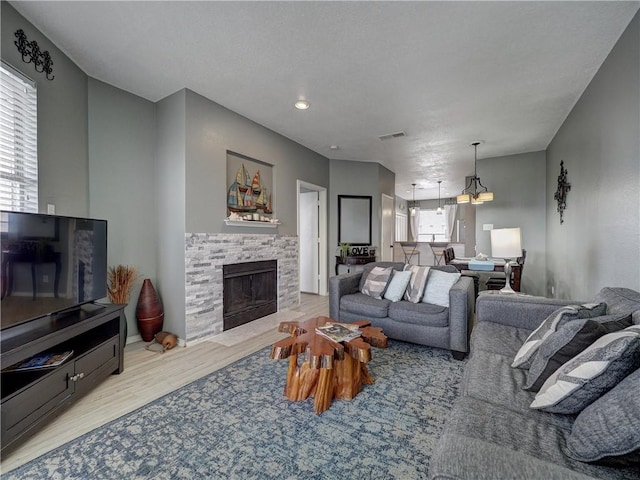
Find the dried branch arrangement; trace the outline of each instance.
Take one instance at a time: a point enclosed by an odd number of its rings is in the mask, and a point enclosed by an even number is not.
[[[109,267],[107,277],[108,284],[107,289],[108,296],[112,303],[117,304],[124,304],[128,303],[133,285],[138,277],[138,272],[134,267],[122,265],[119,265],[115,267]]]

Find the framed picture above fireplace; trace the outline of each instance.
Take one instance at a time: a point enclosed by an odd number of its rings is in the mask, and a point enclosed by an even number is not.
[[[273,165],[246,156],[235,152],[227,151],[227,215],[236,214],[248,220],[254,220],[269,221],[274,212],[274,184]]]
[[[371,245],[372,231],[371,221],[372,215],[372,196],[338,195],[338,242],[349,244],[353,246],[366,246]]]

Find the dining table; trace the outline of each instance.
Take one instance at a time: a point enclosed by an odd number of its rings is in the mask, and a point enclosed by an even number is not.
[[[490,258],[483,260],[476,259],[471,257],[472,258],[455,258],[450,261],[450,264],[456,267],[460,271],[466,270],[467,271],[483,272],[496,271],[504,272],[505,265],[506,263],[504,259]],[[520,292],[522,266],[516,262],[511,262],[511,269],[513,277],[513,282],[512,287],[514,291]]]

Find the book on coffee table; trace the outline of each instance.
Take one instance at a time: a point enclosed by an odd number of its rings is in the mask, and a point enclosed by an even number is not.
[[[48,353],[38,354],[23,361],[7,368],[3,371],[17,371],[34,370],[46,368],[52,368],[60,365],[73,355],[73,351],[67,351],[62,353]]]
[[[316,328],[316,332],[336,342],[345,342],[350,341],[360,336],[362,332],[358,329],[357,325],[344,324],[338,323],[330,323]]]

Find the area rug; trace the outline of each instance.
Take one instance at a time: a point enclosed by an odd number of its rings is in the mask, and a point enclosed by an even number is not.
[[[368,365],[375,382],[350,401],[335,400],[329,410],[319,415],[314,414],[312,400],[291,403],[282,395],[288,362],[271,360],[268,347],[259,351],[78,438],[2,476],[5,480],[44,479],[313,479],[402,479],[427,478],[431,454],[458,393],[464,362],[453,360],[449,352],[422,346],[390,341],[388,349],[374,349],[372,361]]]

